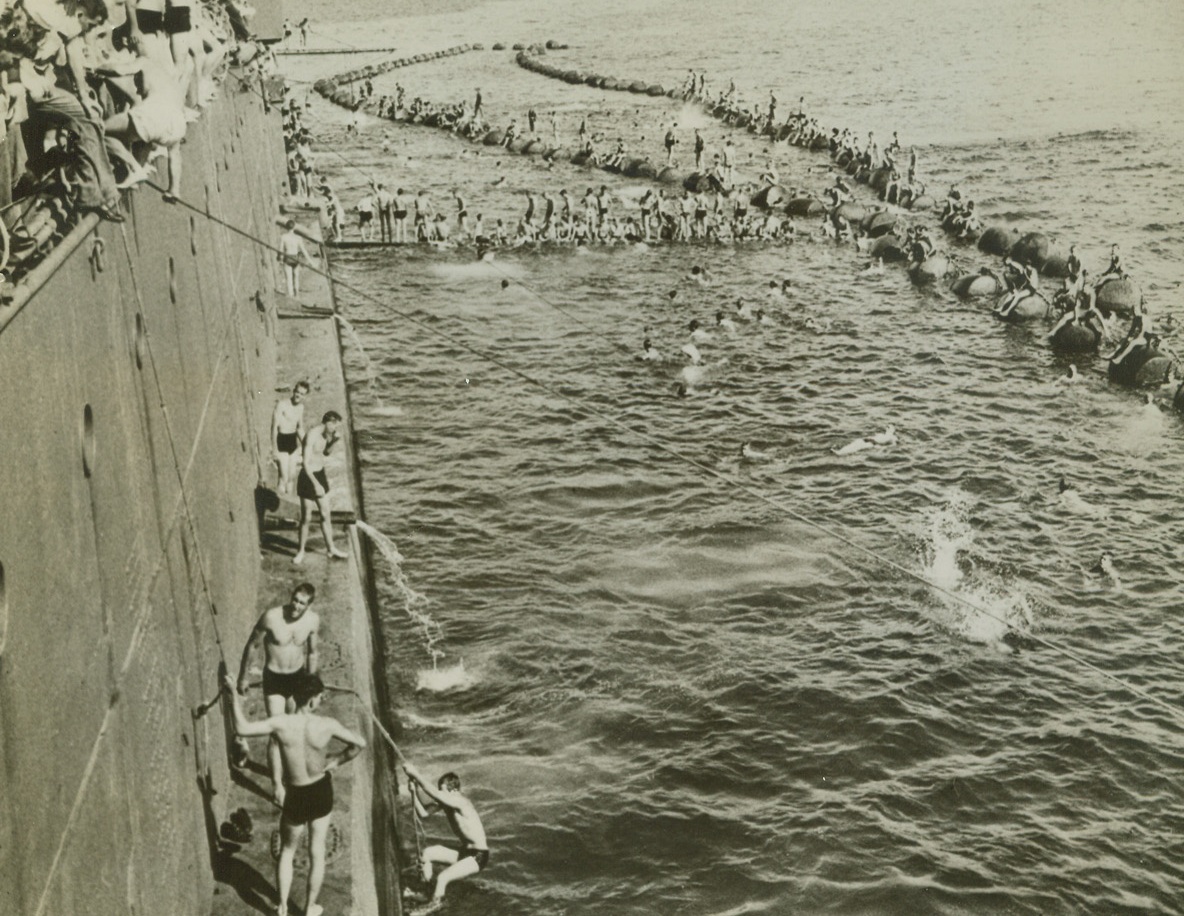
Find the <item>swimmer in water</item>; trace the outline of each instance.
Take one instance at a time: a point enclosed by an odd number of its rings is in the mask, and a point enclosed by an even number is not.
[[[661,355],[654,345],[648,335],[643,342],[643,354],[641,358],[646,361],[657,361],[661,359]]]
[[[1098,561],[1089,571],[1108,580],[1116,587],[1121,587],[1121,579],[1118,572],[1114,566],[1112,556],[1108,551],[1103,551],[1100,556]]]
[[[858,438],[838,449],[832,449],[833,453],[840,456],[847,455],[881,446],[895,445],[897,441],[894,426],[889,425],[884,432],[875,434],[871,436]]]
[[[768,326],[773,324],[772,319],[765,313],[763,309],[758,308],[755,313],[755,317],[757,322],[762,325]]]
[[[736,325],[730,318],[726,317],[722,310],[717,310],[715,317],[717,327],[728,332],[730,334],[736,333]]]
[[[1086,501],[1074,487],[1066,481],[1063,475],[1058,480],[1058,501],[1063,509],[1072,514],[1095,518],[1104,518],[1108,516],[1107,510],[1093,505]]]
[[[692,319],[688,325],[692,341],[697,342],[705,342],[710,340],[712,336],[710,333],[702,329],[697,319]]]
[[[1075,363],[1069,363],[1069,370],[1067,374],[1056,379],[1056,384],[1061,385],[1070,385],[1078,383],[1083,378],[1079,373]]]
[[[750,442],[745,441],[741,446],[739,451],[739,455],[742,460],[748,461],[759,462],[768,460],[768,455],[752,447]]]
[[[742,297],[736,300],[736,313],[738,317],[744,320],[754,320],[755,314],[750,304]]]

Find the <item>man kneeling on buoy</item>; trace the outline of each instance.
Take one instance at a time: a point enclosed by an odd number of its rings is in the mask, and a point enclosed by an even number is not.
[[[473,804],[460,790],[460,779],[454,772],[445,773],[433,788],[414,765],[404,762],[404,768],[411,785],[411,792],[416,812],[420,818],[429,816],[430,811],[421,798],[421,792],[428,797],[432,808],[438,807],[443,811],[460,843],[459,849],[441,845],[428,846],[423,850],[420,864],[422,878],[432,889],[431,897],[426,906],[417,913],[431,912],[441,905],[448,885],[453,881],[474,875],[488,866],[489,851],[484,828]],[[433,873],[436,865],[445,866],[439,872]]]

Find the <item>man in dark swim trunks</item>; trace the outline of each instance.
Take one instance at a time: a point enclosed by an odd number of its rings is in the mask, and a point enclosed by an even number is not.
[[[304,674],[315,674],[318,669],[318,642],[320,619],[316,612],[309,610],[316,593],[315,586],[306,582],[296,587],[287,604],[269,609],[260,616],[244,648],[240,663],[237,687],[239,695],[245,695],[249,687],[248,668],[255,649],[261,643],[266,651],[262,685],[266,710],[269,716],[277,716],[288,712],[287,701],[293,696],[294,686]],[[283,804],[285,792],[279,744],[272,742],[269,748],[269,761],[276,803]]]
[[[292,561],[296,566],[303,562],[311,523],[312,509],[315,504],[321,516],[321,528],[329,557],[345,560],[349,554],[335,547],[331,525],[331,510],[329,494],[329,484],[325,468],[327,458],[340,438],[338,428],[341,421],[341,415],[331,410],[323,415],[322,424],[312,428],[305,437],[303,452],[303,465],[297,477],[296,491],[300,499],[301,512],[297,552]]]
[[[326,843],[334,799],[330,772],[359,754],[367,745],[365,739],[344,726],[333,718],[314,714],[321,702],[325,688],[319,676],[298,671],[293,687],[294,712],[274,715],[258,722],[247,719],[233,681],[227,673],[223,684],[232,696],[234,724],[237,732],[242,737],[269,737],[281,750],[288,791],[283,801],[280,822],[280,852],[277,864],[278,913],[286,916],[294,873],[294,857],[306,827],[310,828],[310,866],[305,916],[321,916],[323,909],[317,902],[325,874]],[[334,739],[346,744],[343,750],[331,754],[329,747]]]
[[[304,411],[304,401],[310,390],[309,383],[303,380],[296,383],[290,396],[277,402],[273,412],[272,427],[273,458],[277,465],[279,476],[277,487],[278,492],[287,494],[291,491],[296,472],[296,457],[299,452],[304,433],[303,415]]]
[[[421,874],[425,883],[434,886],[428,909],[435,909],[441,904],[448,885],[453,881],[474,875],[488,866],[489,850],[482,822],[472,803],[460,790],[460,778],[454,773],[443,774],[434,789],[413,764],[405,762],[404,768],[412,788],[412,796],[417,813],[422,819],[431,813],[421,798],[421,792],[428,797],[432,806],[441,808],[459,841],[459,848],[437,845],[429,846],[422,850]],[[444,865],[443,870],[433,876],[433,865]]]

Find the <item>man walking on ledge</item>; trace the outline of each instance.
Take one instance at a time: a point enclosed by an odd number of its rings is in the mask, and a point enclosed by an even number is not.
[[[237,685],[238,695],[245,695],[249,686],[248,666],[255,647],[262,643],[266,655],[262,681],[264,700],[268,716],[278,716],[288,712],[287,702],[294,697],[295,688],[306,674],[317,674],[319,664],[318,645],[320,618],[316,612],[309,610],[317,592],[312,584],[305,582],[295,588],[288,603],[265,611],[258,620],[243,650]],[[285,785],[279,743],[273,740],[269,746],[269,761],[276,803],[282,806],[285,800]]]
[[[432,895],[426,906],[415,913],[433,912],[441,906],[447,887],[452,881],[471,876],[486,868],[489,860],[489,850],[482,822],[472,803],[460,790],[460,780],[457,774],[450,772],[441,776],[435,789],[428,783],[418,769],[408,762],[403,767],[412,786],[412,796],[416,811],[421,818],[428,816],[429,810],[420,797],[421,792],[427,795],[433,805],[442,809],[460,843],[460,849],[439,845],[428,846],[422,851],[421,874],[426,884],[433,885],[433,865],[443,865],[443,869],[435,875]]]

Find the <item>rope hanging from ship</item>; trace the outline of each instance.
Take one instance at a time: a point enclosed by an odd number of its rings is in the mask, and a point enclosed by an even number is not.
[[[561,400],[643,441],[680,462],[774,508],[798,522],[841,543],[873,561],[1007,627],[1011,626],[1010,622],[975,602],[929,580],[920,574],[861,544],[836,528],[804,515],[785,503],[744,482],[679,451],[656,437],[598,409],[575,396],[566,393],[485,351],[432,325],[347,281],[331,277],[327,271],[311,266],[311,271],[427,332],[498,368],[548,395]],[[1093,663],[1078,652],[1040,634],[1027,633],[1030,640],[1071,660],[1127,692],[1159,707],[1184,726],[1184,711],[1159,697]],[[208,219],[221,223],[234,232],[278,256],[281,250],[269,242],[212,214],[181,198],[177,198],[176,203]],[[545,298],[535,293],[545,303]]]
[[[405,764],[407,760],[399,747],[374,711],[364,700],[356,689],[348,687],[327,684],[326,688],[333,691],[350,694],[356,699],[382,737],[393,751],[399,764]],[[417,851],[416,862],[421,860],[424,847],[427,843],[425,830],[414,804],[411,805],[411,814],[414,827]]]

